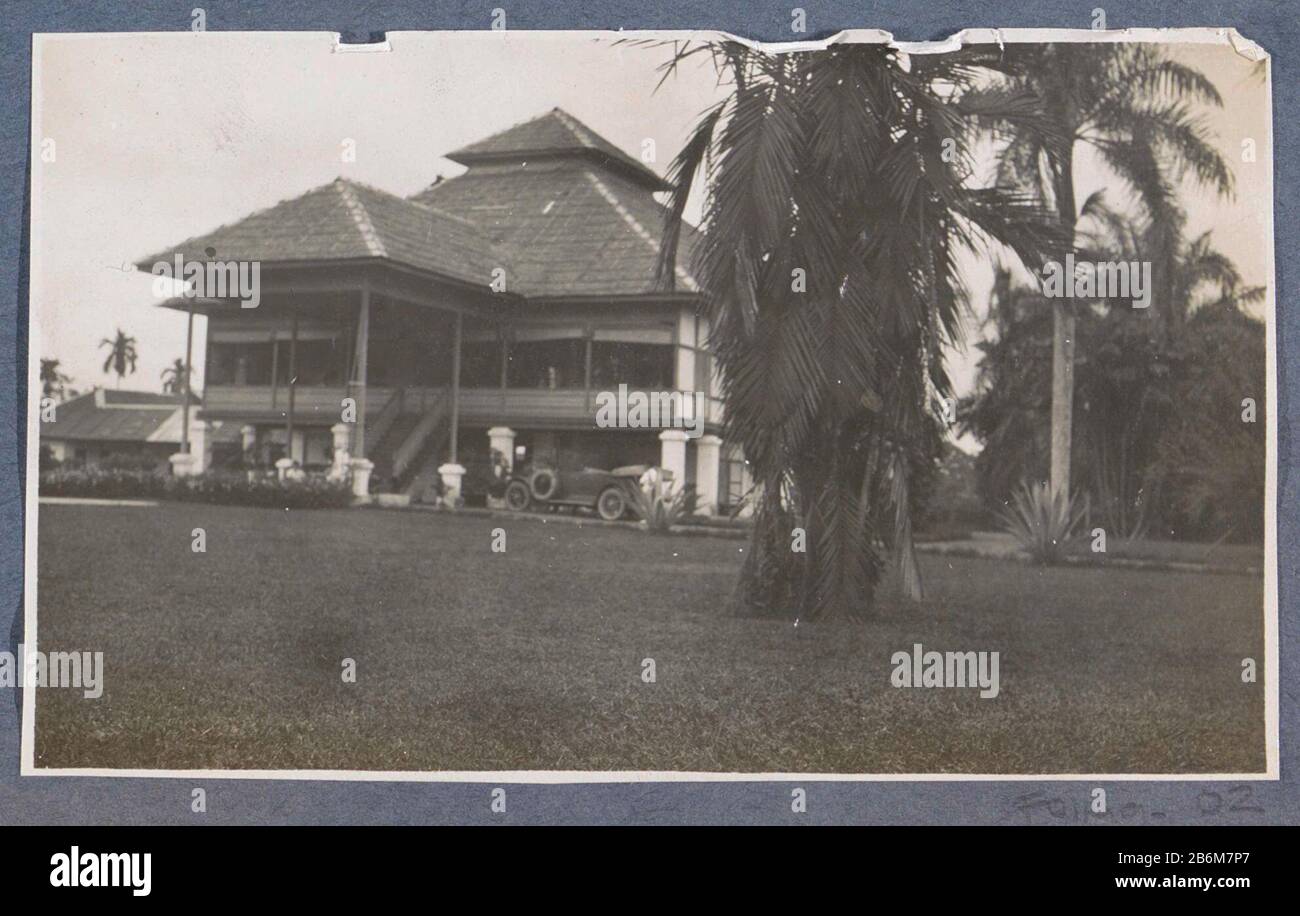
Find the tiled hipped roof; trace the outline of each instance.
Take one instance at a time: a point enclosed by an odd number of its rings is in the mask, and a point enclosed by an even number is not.
[[[140,261],[137,266],[147,270],[157,261],[171,261],[177,252],[187,259],[202,260],[209,248],[219,260],[290,262],[384,258],[460,281],[485,285],[491,282],[493,269],[502,265],[504,258],[486,237],[467,220],[359,183],[340,178],[332,182]]]
[[[496,268],[504,268],[507,290],[525,297],[637,296],[663,292],[655,276],[666,210],[652,195],[666,186],[656,174],[558,108],[542,116],[451,153],[448,157],[469,167],[465,174],[437,183],[408,199],[342,178],[138,262],[142,270],[178,254],[188,259],[203,259],[208,248],[220,260],[256,260],[266,263],[381,258],[470,284],[488,286]],[[689,227],[683,234],[677,264],[688,266],[696,231]],[[692,293],[698,287],[686,270],[679,266],[675,289]]]

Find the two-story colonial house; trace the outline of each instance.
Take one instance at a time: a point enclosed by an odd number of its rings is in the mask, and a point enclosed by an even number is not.
[[[191,426],[189,470],[252,459],[268,464],[287,457],[305,468],[329,466],[346,453],[362,488],[412,492],[436,475],[458,488],[465,467],[467,490],[487,469],[494,448],[511,464],[527,461],[558,467],[611,467],[643,463],[662,466],[694,488],[704,511],[736,502],[742,491],[742,463],[720,439],[722,402],[693,278],[681,267],[669,291],[655,276],[665,209],[653,196],[667,187],[658,175],[559,108],[446,155],[468,170],[405,198],[342,178],[140,261],[141,270],[180,259],[260,264],[260,300],[254,309],[228,298],[175,298],[165,305],[207,315],[204,401]],[[639,391],[705,393],[703,435],[690,439],[679,428],[598,429],[596,397],[621,385]],[[694,229],[682,238],[679,264],[689,264]]]

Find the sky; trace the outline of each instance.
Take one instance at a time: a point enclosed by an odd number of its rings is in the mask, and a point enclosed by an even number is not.
[[[56,357],[80,390],[117,383],[102,371],[100,341],[121,328],[138,339],[139,365],[122,387],[159,391],[162,370],[185,351],[185,315],[155,306],[149,277],[131,267],[136,260],[343,176],[405,196],[463,169],[440,155],[559,106],[638,159],[646,139],[655,141],[655,169],[663,174],[703,110],[721,95],[711,66],[701,56],[655,89],[670,49],[622,45],[581,33],[390,33],[391,52],[338,52],[326,33],[164,33],[112,36],[47,36],[39,42],[33,97],[32,341],[42,357]],[[1229,201],[1185,186],[1189,237],[1212,228],[1215,242],[1253,285],[1269,281],[1271,184],[1266,87],[1247,60],[1225,45],[1172,45],[1173,56],[1204,71],[1227,99],[1224,109],[1204,111],[1206,127],[1236,170],[1237,195]],[[981,252],[962,259],[973,308],[967,337],[978,340],[995,255]],[[1077,157],[1078,200],[1104,186],[1115,205],[1132,196],[1084,152]],[[949,368],[960,395],[972,389],[977,353],[969,347],[949,354]],[[1257,161],[1242,162],[1242,142],[1255,140]],[[203,382],[202,348],[196,345],[197,384]],[[701,197],[697,192],[686,215],[698,219]],[[352,141],[356,161],[344,161],[345,140]]]

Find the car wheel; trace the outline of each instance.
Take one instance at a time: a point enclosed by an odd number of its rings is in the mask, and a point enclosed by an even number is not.
[[[531,500],[531,495],[528,485],[521,481],[515,480],[508,484],[505,494],[506,507],[512,511],[524,511],[529,507]]]
[[[541,469],[534,472],[531,477],[530,484],[532,497],[539,501],[546,501],[556,496],[559,489],[559,478],[557,473],[548,469]]]
[[[617,487],[608,487],[599,494],[597,502],[597,510],[600,517],[608,521],[614,521],[623,517],[627,507],[627,500],[621,489]]]

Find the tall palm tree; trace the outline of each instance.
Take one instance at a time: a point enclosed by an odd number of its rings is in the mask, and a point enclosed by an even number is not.
[[[793,613],[804,619],[856,616],[869,606],[887,554],[893,552],[908,592],[920,594],[910,524],[918,476],[930,469],[943,434],[938,399],[950,392],[941,349],[959,336],[964,293],[955,262],[956,249],[975,245],[980,230],[1036,264],[1054,226],[1050,213],[1024,193],[970,187],[965,118],[951,102],[953,93],[973,85],[981,66],[996,65],[996,48],[911,57],[884,45],[844,45],[797,55],[763,53],[734,42],[676,46],[664,75],[692,54],[709,55],[726,90],[723,100],[705,112],[674,165],[659,276],[671,283],[687,197],[697,174],[705,178],[704,221],[690,268],[699,283],[727,398],[728,437],[740,443],[759,483],[754,535],[732,606],[736,610]],[[806,554],[791,551],[793,527],[806,530]],[[1009,114],[989,104],[988,115]]]
[[[1075,395],[1081,405],[1073,444],[1076,476],[1109,535],[1123,537],[1142,536],[1153,518],[1152,510],[1168,506],[1165,429],[1191,427],[1196,421],[1191,399],[1178,394],[1202,367],[1207,347],[1193,339],[1192,327],[1220,327],[1212,322],[1191,323],[1204,310],[1247,314],[1246,306],[1263,298],[1265,288],[1245,286],[1233,262],[1214,248],[1209,231],[1193,239],[1184,237],[1181,213],[1162,226],[1107,207],[1104,194],[1097,191],[1082,206],[1078,237],[1081,257],[1091,261],[1151,261],[1155,247],[1166,244],[1172,223],[1176,252],[1164,286],[1152,291],[1170,318],[1160,327],[1135,315],[1128,300],[1100,301],[1079,313],[1075,331],[1088,359],[1080,362]],[[997,270],[988,312],[989,335],[978,346],[982,353],[975,393],[963,403],[962,422],[985,446],[977,461],[981,494],[993,505],[1004,499],[1021,479],[1039,477],[1048,460],[1047,424],[1052,332],[1050,302],[1038,287],[1017,284],[1008,270]],[[1180,484],[1195,476],[1183,471]]]
[[[1001,509],[1022,481],[1040,479],[1049,462],[1051,442],[1048,423],[1051,407],[1050,381],[1051,377],[1053,323],[1050,306],[1039,288],[1020,282],[1009,267],[997,265],[982,334],[975,347],[981,353],[974,391],[961,402],[959,429],[973,434],[983,446],[975,461],[978,489],[988,508]]]
[[[162,386],[164,393],[179,394],[187,390],[187,373],[185,359],[179,357],[174,359],[173,363],[162,370],[161,377],[163,381]],[[192,377],[188,381],[192,385]]]
[[[71,377],[63,373],[60,368],[60,359],[42,358],[40,362],[40,379],[43,397],[54,397],[62,400],[66,393],[68,384],[72,381]]]
[[[1228,195],[1233,181],[1228,165],[1211,144],[1205,128],[1191,113],[1191,102],[1222,106],[1222,99],[1212,83],[1197,70],[1165,58],[1153,44],[1014,44],[1006,48],[1005,70],[992,83],[966,98],[983,103],[1007,97],[1030,97],[1037,101],[1036,117],[1007,118],[980,112],[983,119],[1005,143],[1000,152],[999,183],[1026,189],[1054,209],[1069,246],[1080,215],[1075,194],[1074,155],[1081,146],[1092,147],[1108,167],[1137,194],[1154,228],[1153,277],[1157,288],[1167,288],[1177,243],[1175,187],[1185,174]],[[1075,317],[1070,300],[1056,299],[1054,309],[1050,479],[1053,492],[1069,491],[1073,408]],[[1175,318],[1165,306],[1150,313],[1165,326]]]
[[[137,342],[135,338],[127,335],[119,327],[114,338],[103,338],[100,343],[100,348],[109,347],[109,352],[101,370],[106,373],[113,371],[117,376],[117,385],[120,389],[121,382],[126,374],[135,372],[138,355],[137,350]]]

